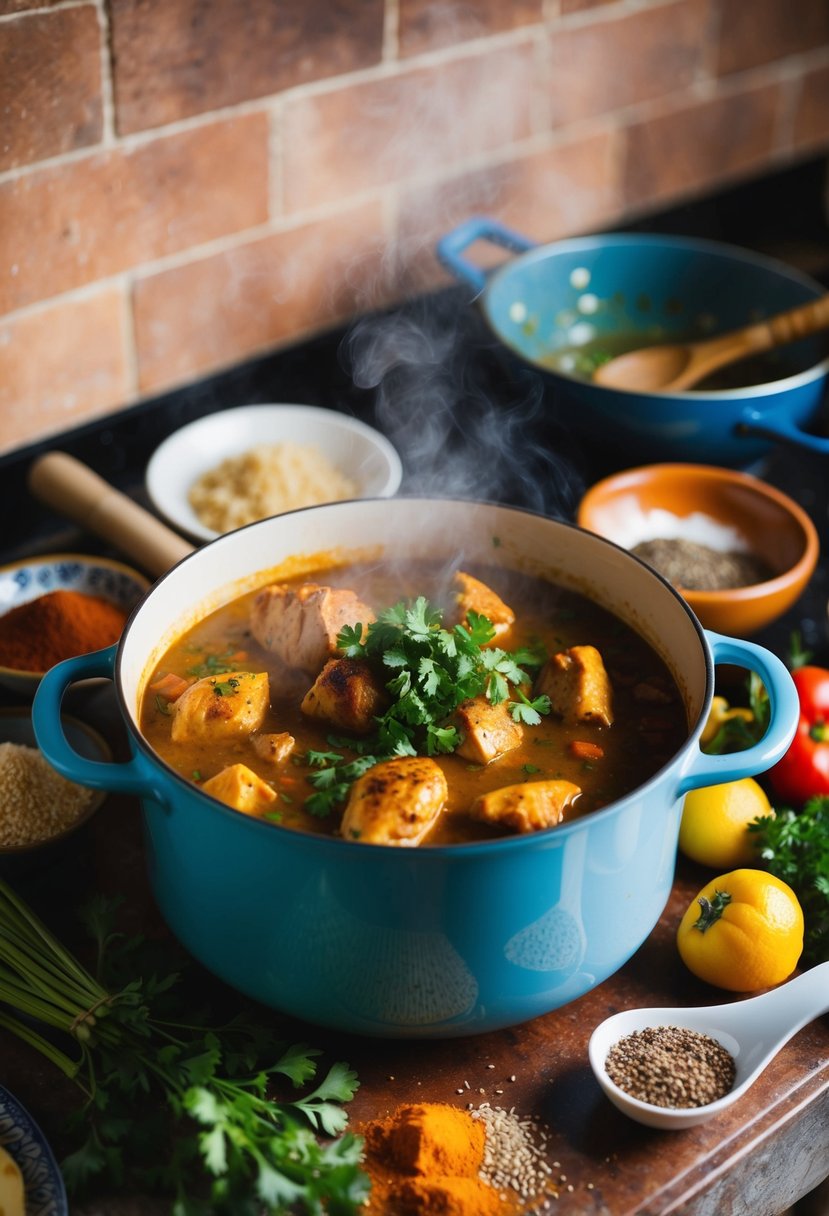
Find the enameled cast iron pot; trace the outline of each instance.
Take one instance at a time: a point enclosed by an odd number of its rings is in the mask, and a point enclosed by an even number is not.
[[[274,517],[222,537],[184,559],[160,580],[135,610],[117,647],[67,661],[46,673],[32,710],[39,747],[60,773],[89,786],[134,793],[142,799],[149,869],[156,898],[169,925],[188,950],[230,985],[288,1014],[347,1031],[387,1036],[446,1037],[486,1031],[521,1022],[573,1000],[615,972],[646,938],[662,912],[671,888],[683,794],[690,789],[762,771],[784,754],[799,718],[795,688],[782,662],[758,646],[705,632],[682,598],[648,566],[604,539],[576,527],[512,508],[466,502],[404,499],[343,502]],[[689,738],[668,764],[643,786],[597,813],[541,833],[454,846],[411,848],[376,846],[294,832],[247,816],[218,803],[172,771],[145,743],[136,724],[141,685],[163,648],[210,608],[266,580],[258,571],[285,563],[298,574],[297,555],[355,553],[363,557],[463,557],[463,564],[493,563],[542,574],[594,598],[636,628],[656,647],[675,676],[687,708]],[[707,757],[697,744],[712,699],[715,662],[756,670],[771,694],[771,724],[764,740],[744,753]],[[60,724],[60,702],[68,685],[91,676],[111,676],[133,753],[127,763],[95,763],[73,752]]]
[[[779,440],[827,455],[829,440],[804,431],[818,410],[829,370],[825,337],[818,335],[777,350],[780,378],[756,386],[667,393],[647,393],[606,388],[553,369],[549,359],[557,347],[571,347],[578,342],[638,333],[641,347],[663,340],[685,341],[735,329],[819,297],[825,290],[818,282],[779,261],[724,243],[670,235],[614,234],[579,237],[539,246],[488,218],[472,218],[443,237],[437,247],[438,257],[457,279],[472,288],[488,326],[505,348],[543,374],[575,407],[560,419],[594,443],[597,437],[631,455],[630,465],[650,460],[676,460],[745,467],[765,455]],[[517,255],[489,275],[464,254],[476,241],[491,242]]]

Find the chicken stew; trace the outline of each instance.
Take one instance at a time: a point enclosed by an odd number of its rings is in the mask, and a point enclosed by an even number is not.
[[[447,572],[445,565],[418,562],[405,567],[337,566],[247,593],[210,614],[170,646],[147,681],[141,705],[140,728],[151,746],[175,771],[230,807],[284,827],[341,836],[353,841],[406,846],[463,842],[543,829],[598,809],[635,789],[662,767],[686,740],[688,728],[682,698],[664,662],[634,630],[584,596],[535,577],[493,567]]]

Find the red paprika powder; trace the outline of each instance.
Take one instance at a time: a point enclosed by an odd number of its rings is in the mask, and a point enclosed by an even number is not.
[[[103,598],[74,591],[58,590],[19,605],[0,617],[0,665],[22,671],[41,673],[63,660],[108,646],[119,639],[126,620],[127,612]]]

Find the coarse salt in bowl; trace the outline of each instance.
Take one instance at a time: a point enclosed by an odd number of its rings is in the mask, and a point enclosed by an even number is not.
[[[349,493],[332,492],[330,499],[314,494],[306,503],[293,499],[283,510],[344,498],[390,497],[397,492],[403,475],[399,454],[384,435],[361,421],[333,409],[293,404],[265,404],[238,407],[206,415],[174,432],[156,449],[146,469],[146,488],[153,507],[177,529],[197,541],[209,541],[239,525],[228,513],[228,526],[219,531],[199,516],[190,499],[193,484],[229,459],[255,453],[260,449],[281,445],[304,449],[308,458],[317,454],[349,482]],[[261,517],[281,512],[269,510]]]

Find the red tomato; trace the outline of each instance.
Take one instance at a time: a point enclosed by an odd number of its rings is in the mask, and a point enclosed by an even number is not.
[[[814,795],[829,795],[829,670],[817,667],[805,666],[792,671],[800,702],[800,715],[796,735],[786,754],[766,775],[770,785],[779,802],[799,807]]]

